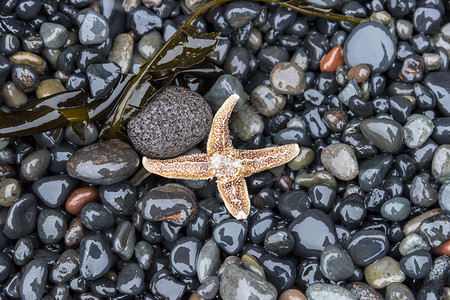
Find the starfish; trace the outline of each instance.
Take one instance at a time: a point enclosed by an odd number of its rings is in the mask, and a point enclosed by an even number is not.
[[[228,123],[232,110],[239,99],[238,94],[232,94],[224,103],[217,112],[213,120],[207,143],[207,153],[193,154],[165,160],[151,159],[144,157],[142,163],[146,170],[167,178],[190,179],[208,179],[216,177],[218,189],[229,212],[238,220],[246,219],[250,211],[250,201],[247,189],[245,178],[253,174],[287,163],[299,154],[299,144],[291,144],[275,147],[253,150],[240,150],[233,148],[229,134]]]

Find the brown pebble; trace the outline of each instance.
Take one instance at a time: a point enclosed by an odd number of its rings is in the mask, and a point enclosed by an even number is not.
[[[36,91],[36,95],[38,99],[39,99],[53,95],[62,92],[66,91],[65,87],[62,84],[58,79],[48,79],[43,81],[39,84],[39,85]]]
[[[87,230],[82,224],[80,217],[75,217],[70,223],[65,235],[64,240],[65,245],[69,247],[76,246],[78,246],[82,239],[86,236],[88,232]]]
[[[74,215],[78,215],[81,211],[83,207],[89,203],[99,201],[99,196],[98,189],[94,187],[81,187],[76,189],[71,193],[67,199],[65,206],[68,212]]]
[[[345,64],[344,60],[343,51],[343,47],[339,46],[335,46],[337,47],[332,48],[322,59],[320,63],[320,69],[322,72],[327,71],[332,72],[336,72],[337,69]]]
[[[422,79],[425,69],[425,65],[424,61],[422,57],[416,54],[412,54],[408,56],[407,56],[403,63],[402,67],[400,71],[399,76],[400,80],[406,83],[414,83],[418,82]]]
[[[24,64],[28,65],[33,68],[36,72],[38,74],[42,74],[44,71],[46,67],[46,63],[45,62],[40,56],[30,52],[22,51],[20,51],[9,57],[10,60],[16,64]]]
[[[347,126],[348,124],[348,116],[346,112],[342,110],[335,108],[332,109],[325,112],[322,118],[326,125],[331,131],[336,132],[343,132]]]
[[[289,290],[285,290],[278,298],[278,300],[307,300],[306,296],[300,291],[295,289],[287,289]]]
[[[276,176],[274,184],[275,188],[279,189],[280,191],[285,192],[289,191],[292,187],[292,181],[289,177],[289,176],[284,175],[282,176]]]
[[[384,299],[382,295],[371,286],[366,283],[360,282],[355,282],[345,285],[345,288],[349,290],[357,299],[362,300],[382,300]]]
[[[411,219],[404,225],[403,230],[405,236],[406,236],[412,233],[417,233],[419,232],[419,228],[422,221],[430,217],[440,214],[444,214],[444,211],[440,208],[435,208],[424,213]]]
[[[368,66],[364,65],[357,65],[353,67],[348,71],[347,76],[348,80],[354,80],[358,83],[361,83],[365,81],[369,78],[370,74],[370,69]]]

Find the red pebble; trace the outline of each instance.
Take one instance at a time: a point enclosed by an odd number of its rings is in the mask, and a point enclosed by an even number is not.
[[[339,67],[344,65],[343,48],[340,46],[336,46],[324,56],[320,63],[320,68],[322,72],[324,71],[335,72],[338,68]]]

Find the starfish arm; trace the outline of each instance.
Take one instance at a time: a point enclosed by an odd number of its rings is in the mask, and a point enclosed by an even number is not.
[[[268,169],[287,163],[299,154],[299,148],[298,144],[288,144],[283,146],[268,148],[253,150],[238,150],[239,159],[241,163],[244,167],[244,176],[246,177],[251,175],[262,171]]]
[[[233,147],[229,134],[228,121],[230,117],[232,111],[239,98],[238,94],[233,94],[227,99],[217,112],[214,118],[208,140],[207,145],[207,153],[211,155],[218,151]]]
[[[250,210],[250,201],[245,180],[243,177],[239,177],[234,180],[223,182],[219,179],[217,182],[217,186],[220,193],[224,201],[225,205],[227,209],[236,219],[241,220],[245,219],[248,217]]]
[[[150,172],[167,178],[190,179],[208,179],[213,177],[210,160],[206,154],[193,154],[191,155],[181,156],[176,158],[163,160],[154,159],[150,159],[146,157],[143,157],[142,163],[145,169]]]

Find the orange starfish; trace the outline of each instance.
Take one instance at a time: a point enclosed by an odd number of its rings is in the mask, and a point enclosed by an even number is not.
[[[213,121],[207,144],[207,153],[188,155],[170,159],[162,160],[143,158],[143,165],[148,171],[168,178],[191,179],[208,179],[217,176],[217,187],[229,212],[237,219],[246,219],[250,211],[250,201],[244,177],[287,163],[300,153],[298,144],[290,144],[276,147],[254,150],[238,150],[233,147],[229,134],[228,123],[232,110],[239,99],[239,95],[233,94],[228,98],[217,112]]]

